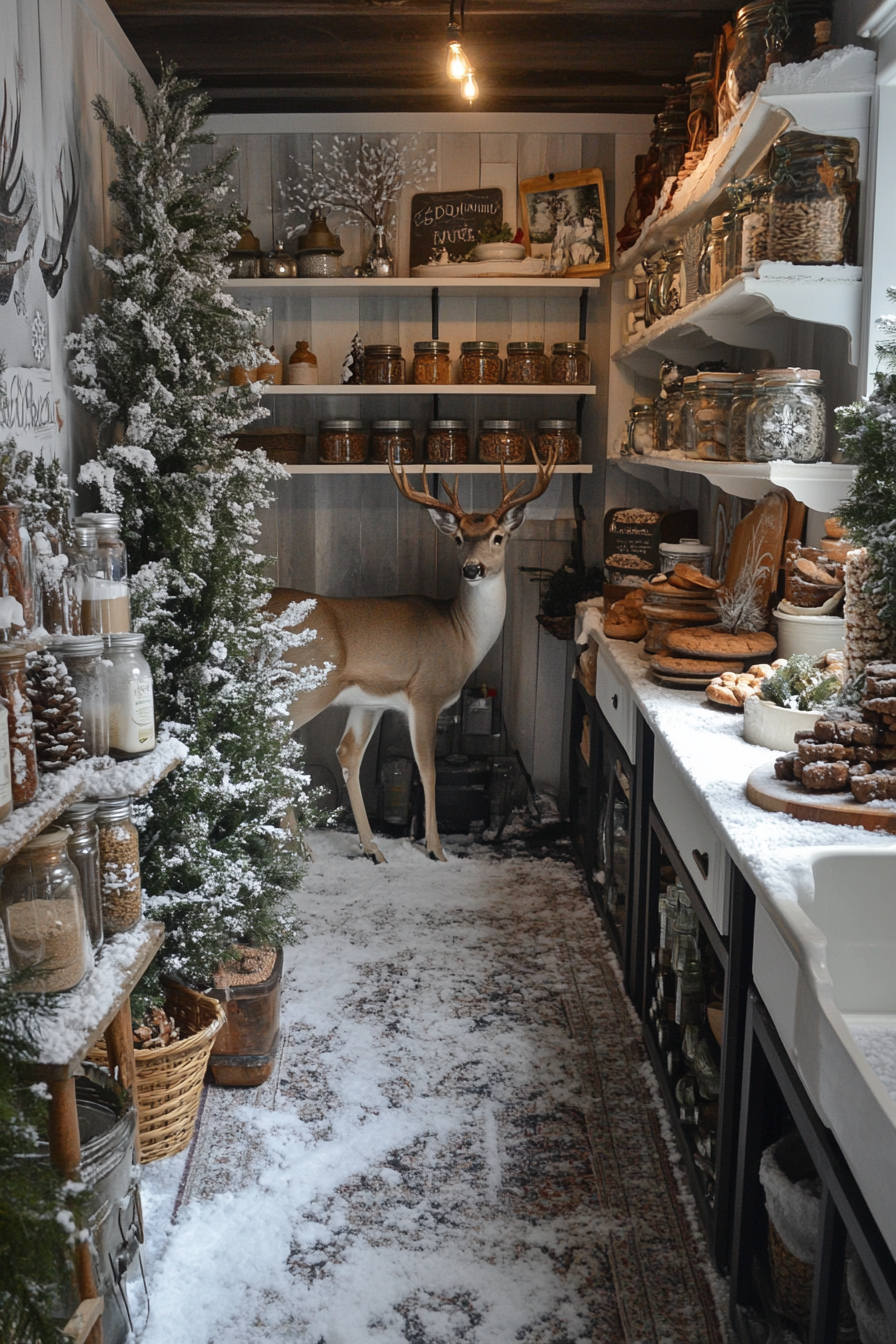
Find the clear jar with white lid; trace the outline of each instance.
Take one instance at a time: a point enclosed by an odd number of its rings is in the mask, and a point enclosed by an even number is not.
[[[49,649],[65,667],[71,677],[79,699],[87,753],[92,756],[106,756],[109,751],[109,669],[106,659],[103,640],[99,635],[60,636],[51,642]]]
[[[712,547],[701,543],[698,538],[684,538],[676,543],[659,543],[660,571],[664,573],[672,572],[678,563],[688,564],[707,576],[711,573]]]
[[[152,672],[142,652],[144,638],[142,634],[114,634],[106,641],[106,655],[111,663],[109,682],[109,753],[118,758],[129,758],[142,755],[154,749],[156,744]]]

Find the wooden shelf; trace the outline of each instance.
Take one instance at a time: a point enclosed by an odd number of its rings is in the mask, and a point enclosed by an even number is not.
[[[527,297],[552,293],[566,293],[577,295],[582,289],[595,290],[600,287],[600,277],[543,278],[531,277],[475,277],[447,279],[443,282],[428,278],[370,278],[343,277],[327,278],[231,279],[225,282],[225,288],[237,292],[281,293],[300,292],[317,294],[326,293],[359,295],[387,293],[401,297],[429,295],[434,288],[438,288],[440,296],[463,294],[480,294],[484,296]]]
[[[290,475],[387,475],[391,472],[388,464],[330,464],[317,463],[304,465],[288,466],[284,468]],[[419,474],[424,467],[429,475],[500,475],[500,464],[463,464],[415,463],[406,465],[405,469],[409,475]],[[554,475],[591,475],[594,467],[590,464],[562,464],[555,468]],[[507,476],[535,473],[536,467],[532,462],[524,464],[509,464],[504,467]]]
[[[826,462],[802,464],[787,460],[765,463],[717,462],[678,458],[671,454],[609,458],[625,471],[633,475],[656,469],[701,475],[718,488],[736,497],[755,500],[760,498],[773,486],[784,487],[811,509],[829,514],[836,513],[855,478],[856,468],[847,464]]]
[[[48,826],[72,803],[85,795],[85,779],[83,767],[76,764],[54,776],[41,776],[37,795],[33,801],[14,811],[6,821],[0,824],[0,866],[4,865],[32,839]]]
[[[594,396],[597,390],[595,385],[542,384],[536,385],[498,384],[479,385],[455,384],[428,385],[404,384],[372,385],[362,384],[330,384],[332,385],[266,386],[263,390],[263,396],[332,397],[434,397],[502,397],[506,398],[527,397],[565,397]]]

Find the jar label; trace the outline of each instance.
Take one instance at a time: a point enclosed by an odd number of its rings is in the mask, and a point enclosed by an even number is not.
[[[130,684],[131,717],[137,731],[137,740],[141,746],[154,741],[154,720],[153,687],[152,679],[148,677],[134,679]]]

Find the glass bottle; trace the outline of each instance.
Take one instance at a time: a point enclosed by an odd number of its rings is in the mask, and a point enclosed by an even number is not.
[[[110,731],[109,692],[109,671],[104,656],[103,639],[98,635],[61,636],[50,643],[50,650],[65,666],[71,677],[81,702],[81,712],[85,735],[85,747],[90,756],[105,756],[109,753]]]
[[[769,255],[772,260],[803,264],[831,265],[855,264],[858,144],[854,139],[827,137],[797,131],[784,134],[773,147],[772,185],[769,212]]]
[[[142,914],[142,897],[140,871],[138,834],[131,816],[131,797],[100,800],[96,814],[98,834],[100,865],[100,884],[104,932],[106,936],[126,932],[138,922]]]
[[[142,755],[153,750],[156,744],[152,672],[143,654],[144,635],[137,633],[111,635],[106,643],[107,656],[112,665],[109,674],[109,753],[115,757],[126,759]]]
[[[649,454],[654,450],[656,435],[656,411],[654,400],[633,400],[631,407],[628,428],[628,447],[630,452],[639,455]]]
[[[29,565],[24,552],[19,506],[0,495],[0,598],[4,611],[0,624],[5,629],[15,631],[31,630],[35,622],[35,615]]]
[[[99,838],[96,822],[97,801],[82,801],[73,804],[62,813],[57,823],[70,831],[67,847],[68,855],[78,872],[84,909],[90,941],[95,952],[101,947],[103,940],[102,906],[100,886]]]
[[[385,225],[378,225],[367,256],[364,273],[369,276],[381,278],[394,276],[395,272],[394,259],[385,240]]]
[[[0,712],[0,822],[5,821],[13,810],[12,782],[9,737],[8,719],[7,715]]]
[[[118,517],[112,514],[101,514],[102,523],[98,526],[93,516],[83,516],[75,520],[75,546],[71,561],[81,578],[81,629],[84,634],[100,635],[130,630],[130,610],[125,547],[118,533]],[[104,539],[100,545],[100,533]]]
[[[682,967],[676,974],[675,1022],[680,1026],[701,1025],[703,1021],[705,1008],[705,993],[702,964],[699,957],[687,956]]]
[[[27,980],[19,988],[28,993],[65,991],[76,987],[94,965],[77,870],[68,856],[66,846],[69,835],[68,829],[52,827],[31,840],[4,866],[0,888],[0,912],[12,971],[27,973]]]
[[[32,710],[26,687],[25,649],[20,645],[0,643],[0,698],[7,711],[13,806],[17,808],[29,802],[35,797],[38,787],[38,776]]]

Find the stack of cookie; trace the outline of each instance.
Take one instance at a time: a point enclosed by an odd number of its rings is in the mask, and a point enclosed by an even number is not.
[[[786,665],[786,660],[780,659],[771,664],[755,664],[742,673],[726,672],[713,679],[706,688],[706,696],[711,702],[731,708],[742,709],[746,700],[760,695],[763,682],[773,674],[777,668]]]
[[[861,707],[838,707],[830,709],[817,721],[812,731],[795,735],[796,750],[775,760],[775,774],[778,779],[799,781],[806,789],[815,792],[851,792],[858,803],[865,803],[878,799],[896,799],[896,663],[877,662],[866,665],[867,694]]]

